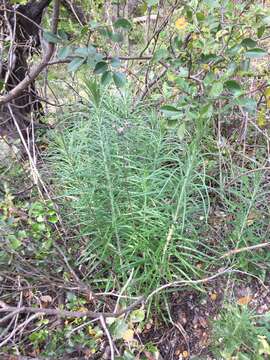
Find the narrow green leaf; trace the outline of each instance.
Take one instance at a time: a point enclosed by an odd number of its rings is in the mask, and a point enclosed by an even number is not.
[[[180,125],[177,130],[177,135],[180,141],[182,141],[184,139],[186,127],[185,128],[185,123],[184,123],[180,124]]]

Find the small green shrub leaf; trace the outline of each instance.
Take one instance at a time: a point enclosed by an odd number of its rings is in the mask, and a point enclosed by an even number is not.
[[[47,42],[57,44],[55,43],[59,43],[62,39],[57,36],[58,35],[51,33],[53,32],[45,31],[44,30],[43,37]]]
[[[61,48],[58,53],[58,57],[60,60],[63,59],[67,58],[70,54],[71,54],[72,50],[70,46],[66,46],[66,47]]]
[[[180,110],[175,107],[171,105],[165,105],[160,108],[162,109],[160,109],[163,114],[168,117],[177,116],[181,113],[181,110]]]
[[[239,95],[243,92],[242,91],[240,84],[237,81],[233,80],[229,80],[224,83],[224,87],[229,91],[235,95]]]
[[[121,28],[126,30],[130,30],[132,27],[132,25],[129,20],[128,20],[124,18],[119,18],[119,19],[115,21],[114,26],[116,29]]]
[[[251,49],[256,47],[257,46],[257,42],[254,40],[250,38],[247,38],[243,39],[241,44],[245,47],[248,48],[250,48]]]
[[[81,65],[85,62],[85,59],[83,58],[76,58],[72,60],[68,65],[68,71],[70,72],[74,72],[78,70]]]
[[[215,82],[217,83],[214,83],[209,93],[209,96],[212,98],[216,98],[222,93],[223,89],[223,83],[219,82]]]
[[[106,71],[102,74],[101,81],[102,85],[106,86],[107,85],[112,81],[112,78],[113,76],[111,71]]]
[[[132,313],[130,315],[130,321],[134,323],[139,323],[143,321],[145,317],[145,311],[141,309],[139,309],[132,311]]]
[[[96,74],[102,74],[108,70],[108,65],[105,61],[101,61],[97,63],[95,67],[94,72]]]
[[[119,72],[115,72],[113,75],[113,79],[115,84],[117,87],[118,88],[122,88],[126,83],[126,78],[125,74]]]
[[[125,333],[128,329],[128,325],[126,321],[123,319],[118,319],[112,324],[111,329],[112,327],[112,334],[114,338],[115,339],[122,339]]]
[[[159,0],[147,0],[147,5],[148,7],[157,5],[159,2]]]
[[[264,49],[258,48],[254,48],[252,49],[245,52],[247,53],[245,53],[247,57],[252,58],[259,58],[264,56],[268,54],[267,53]]]

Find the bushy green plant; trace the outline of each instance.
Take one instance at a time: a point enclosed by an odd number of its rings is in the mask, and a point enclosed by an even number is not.
[[[208,118],[204,109],[198,123],[198,134],[188,142],[179,139],[176,132],[165,128],[155,112],[149,109],[145,110],[139,106],[134,112],[128,96],[119,97],[115,96],[105,96],[95,103],[90,112],[85,109],[70,116],[63,129],[54,135],[49,158],[55,186],[65,209],[64,216],[69,227],[80,231],[73,241],[79,241],[77,263],[86,265],[90,274],[98,270],[98,275],[91,281],[109,289],[114,286],[115,281],[126,282],[131,269],[134,273],[132,292],[144,292],[154,288],[164,281],[198,276],[201,271],[194,265],[199,261],[204,263],[210,260],[204,249],[204,242],[197,236],[201,223],[200,217],[206,218],[208,211],[208,196],[204,173],[197,170],[202,161],[198,146],[203,135]]]
[[[219,319],[214,322],[212,332],[214,339],[213,346],[213,350],[218,359],[230,360],[234,359],[238,360],[262,360],[268,358],[270,355],[270,344],[269,346],[270,335],[269,328],[265,326],[267,319],[267,315],[258,318],[253,312],[246,307],[234,306],[227,306],[221,314]]]

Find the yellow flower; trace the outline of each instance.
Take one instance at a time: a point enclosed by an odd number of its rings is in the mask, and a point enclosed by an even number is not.
[[[175,25],[178,30],[182,30],[186,28],[188,24],[188,23],[185,18],[186,17],[180,17],[182,18],[178,18],[175,23]]]

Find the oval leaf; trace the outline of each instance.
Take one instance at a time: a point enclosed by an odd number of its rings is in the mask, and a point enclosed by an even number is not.
[[[129,20],[128,20],[124,18],[119,18],[114,24],[114,26],[116,29],[121,28],[126,30],[130,30],[132,27],[132,25]]]
[[[98,62],[95,67],[94,72],[96,74],[102,74],[107,71],[108,67],[108,64],[104,61],[100,61],[102,62]]]
[[[235,95],[239,95],[243,92],[242,91],[240,84],[237,81],[233,80],[229,80],[224,83],[224,87],[229,91]]]
[[[219,82],[218,82],[214,84],[213,85],[210,91],[209,96],[213,98],[216,98],[217,97],[222,93],[223,89],[223,84]]]
[[[103,73],[101,79],[101,84],[105,86],[109,84],[112,80],[112,73],[111,71],[107,71]]]
[[[69,72],[73,72],[77,71],[80,66],[84,63],[85,59],[81,58],[76,58],[74,59],[70,62],[68,66],[68,70]]]
[[[246,51],[246,56],[250,58],[259,58],[264,56],[268,54],[267,53],[264,49],[258,48],[253,48],[253,49]]]
[[[68,57],[71,53],[71,48],[70,46],[66,46],[59,50],[58,54],[58,58],[60,59],[64,59]]]
[[[118,72],[117,72],[113,74],[113,78],[115,85],[119,88],[123,87],[124,86],[126,82],[126,78],[125,74]]]
[[[43,36],[43,37],[47,42],[57,44],[55,43],[59,43],[61,41],[61,37],[60,39],[56,34],[52,34],[54,33],[48,31],[44,31]]]
[[[171,105],[165,105],[160,108],[162,109],[160,109],[163,114],[168,117],[177,116],[179,116],[181,112],[181,110],[180,110],[175,107]]]

